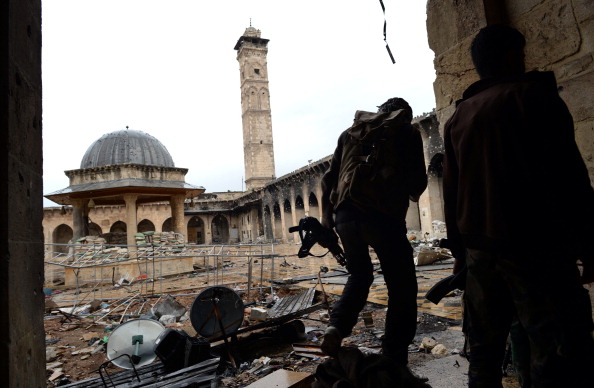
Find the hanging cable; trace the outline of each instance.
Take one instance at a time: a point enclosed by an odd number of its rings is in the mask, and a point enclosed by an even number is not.
[[[382,10],[384,14],[384,21],[383,30],[384,40],[386,43],[386,48],[391,60],[393,64],[395,64],[395,60],[394,58],[387,42],[387,38],[386,29],[387,24],[385,16],[385,7],[383,1],[384,0],[379,0]]]

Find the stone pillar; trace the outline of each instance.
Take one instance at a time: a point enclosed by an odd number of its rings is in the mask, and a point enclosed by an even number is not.
[[[281,230],[282,232],[280,237],[281,237],[283,242],[287,242],[288,240],[287,234],[288,235],[286,224],[285,216],[284,201],[283,202],[283,203],[279,205],[280,214],[281,218]]]
[[[276,224],[275,223],[274,208],[274,204],[273,202],[270,206],[270,235],[272,240],[274,240],[276,238],[280,238],[280,236],[276,236],[275,233]]]
[[[296,197],[295,188],[291,186],[290,195],[290,200],[291,214],[292,222],[291,226],[297,225],[298,219],[297,221],[296,208]]]
[[[187,229],[184,223],[184,201],[185,197],[182,195],[175,195],[170,198],[171,212],[173,227],[175,233],[182,234],[184,237],[184,241],[187,241]]]
[[[310,209],[309,198],[310,189],[309,188],[309,183],[305,183],[302,187],[302,195],[303,199],[305,216],[309,216]]]
[[[205,239],[204,240],[206,245],[212,245],[212,223],[210,215],[206,215],[205,218],[206,220],[204,226]]]
[[[127,236],[127,245],[129,246],[129,250],[133,250],[136,243],[135,239],[135,235],[137,232],[137,210],[136,201],[139,195],[133,194],[124,194],[124,198],[126,205],[126,214]]]
[[[84,236],[88,233],[88,226],[87,219],[85,216],[88,200],[89,199],[78,199],[76,200],[72,200],[73,211],[72,215],[73,219],[73,242]]]
[[[322,194],[321,181],[317,181],[319,182],[316,185],[316,189],[315,189],[318,202],[319,216],[320,221],[324,213],[322,197]]]
[[[254,208],[251,209],[250,214],[250,218],[251,236],[248,236],[251,241],[254,243],[259,236],[259,222],[260,224],[258,217],[258,209],[254,207]]]

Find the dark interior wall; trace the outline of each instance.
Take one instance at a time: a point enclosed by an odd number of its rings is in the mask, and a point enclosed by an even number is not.
[[[41,0],[4,0],[0,4],[0,214],[0,387],[45,387],[45,348],[43,324],[44,295],[42,291],[43,282],[42,179],[42,155],[41,54]]]

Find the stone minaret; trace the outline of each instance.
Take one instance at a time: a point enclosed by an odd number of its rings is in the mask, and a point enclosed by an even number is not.
[[[269,91],[268,86],[267,57],[267,45],[269,40],[260,37],[261,32],[250,25],[239,39],[234,48],[237,52],[237,57],[240,67],[241,96],[242,112],[245,176],[245,181],[247,190],[263,187],[268,182],[275,178],[275,172],[272,129]]]

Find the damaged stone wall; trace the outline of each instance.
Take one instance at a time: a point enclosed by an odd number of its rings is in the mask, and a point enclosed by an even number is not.
[[[482,0],[428,0],[427,5],[427,25],[429,45],[435,54],[434,62],[437,76],[434,84],[437,118],[443,132],[443,126],[454,110],[456,101],[470,84],[479,79],[470,58],[469,49],[472,40],[480,28],[486,26],[492,15],[485,11],[484,4],[499,7],[511,26],[515,27],[525,35],[527,42],[525,53],[527,70],[538,70],[553,71],[557,78],[560,94],[569,107],[574,119],[576,140],[589,171],[591,181],[594,182],[594,101],[594,8],[592,0],[508,0],[501,2]]]

